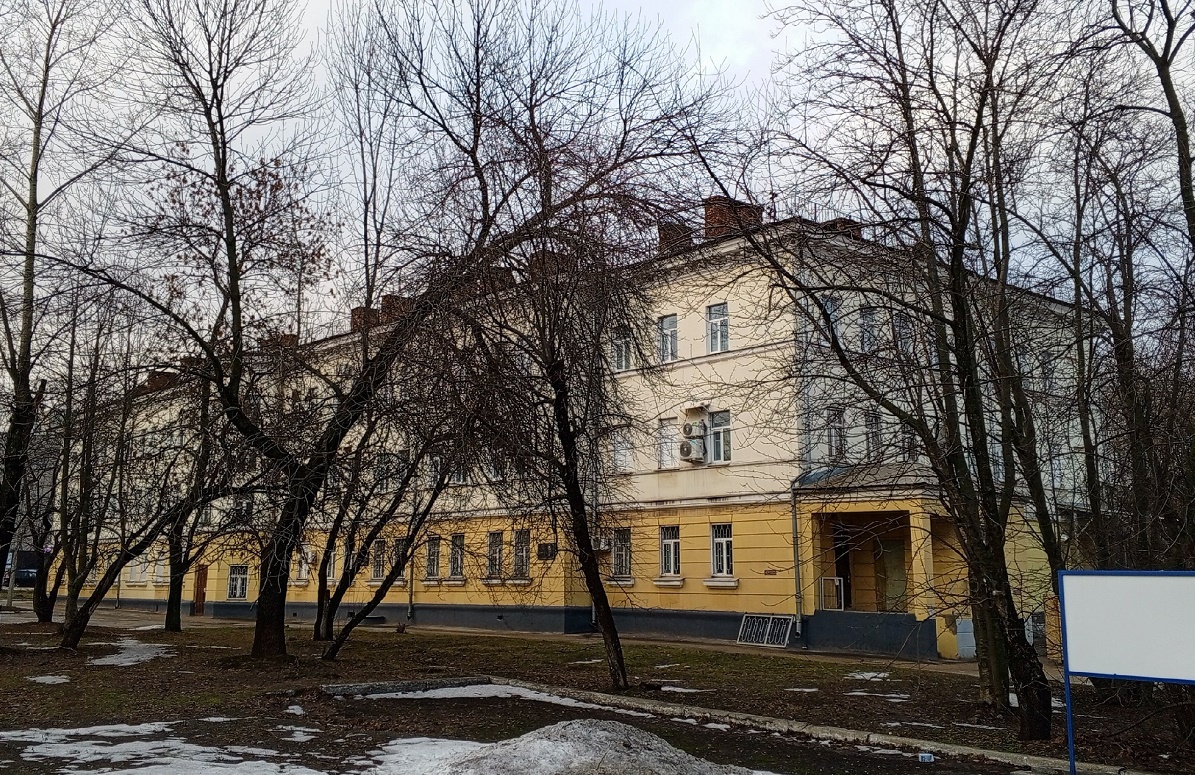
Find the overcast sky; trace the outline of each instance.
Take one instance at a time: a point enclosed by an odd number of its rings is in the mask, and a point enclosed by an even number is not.
[[[761,18],[766,12],[765,0],[604,0],[580,0],[581,4],[634,15],[640,14],[650,23],[660,22],[677,45],[684,46],[699,42],[704,63],[726,68],[732,79],[756,86],[766,79],[776,50],[782,46],[782,40],[772,37],[777,28],[775,20]],[[307,0],[307,23],[313,30],[324,26],[332,0]]]

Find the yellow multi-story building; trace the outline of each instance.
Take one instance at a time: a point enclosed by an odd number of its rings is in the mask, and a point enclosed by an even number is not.
[[[696,243],[674,229],[662,229],[655,298],[655,357],[647,364],[634,363],[633,349],[612,342],[615,377],[638,423],[609,450],[621,481],[601,507],[605,516],[599,541],[607,587],[621,632],[733,640],[783,647],[852,650],[920,658],[954,658],[971,654],[967,575],[956,534],[930,471],[897,427],[850,393],[816,387],[844,382],[817,347],[795,301],[777,287],[775,272],[748,245],[739,226],[776,242],[787,229],[817,230],[826,262],[872,249],[847,222],[759,224],[759,211],[719,197],[706,201],[703,239]],[[452,508],[434,522],[376,615],[420,624],[582,633],[592,628],[589,597],[574,556],[552,536],[490,506]],[[251,616],[258,575],[253,553],[228,547],[211,552],[186,578],[184,598],[195,615]],[[1012,515],[1008,553],[1019,605],[1026,616],[1042,611],[1050,589],[1049,570],[1024,507]],[[289,602],[294,617],[309,617],[315,610],[316,563],[323,540],[316,520],[292,569]],[[117,592],[123,605],[165,605],[166,582],[151,558],[128,568]],[[374,560],[343,599],[341,616],[359,609],[385,576],[396,536],[371,547]],[[878,322],[862,301],[845,296],[832,301],[865,350],[881,328],[899,340],[896,320]],[[462,505],[474,486],[462,479],[451,488]]]

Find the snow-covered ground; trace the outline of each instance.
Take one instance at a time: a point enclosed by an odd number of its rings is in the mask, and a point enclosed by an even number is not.
[[[532,690],[521,687],[495,684],[478,684],[466,686],[441,688],[419,691],[367,694],[364,699],[387,699],[410,700],[443,699],[466,699],[515,698],[553,704],[573,708],[593,710],[601,710],[627,716],[649,718],[654,714],[639,711],[605,706]]]
[[[95,643],[91,645],[113,645],[119,649],[116,654],[90,659],[89,663],[93,665],[106,666],[131,666],[157,658],[174,656],[172,650],[166,647],[156,644],[145,643],[132,638],[122,638],[114,643]]]
[[[312,768],[313,761],[339,760],[317,750],[281,752],[270,749],[195,744],[173,730],[177,722],[107,726],[73,729],[37,729],[0,733],[0,744],[19,745],[22,768],[36,766],[38,771],[85,775],[89,773],[140,775],[206,775],[226,772],[241,775],[571,775],[598,772],[667,775],[770,775],[762,772],[710,763],[678,750],[655,735],[618,722],[588,719],[556,723],[511,740],[488,744],[469,741],[422,738],[398,739],[331,767]],[[278,727],[277,732],[293,732],[290,742],[305,743],[318,738],[318,728]]]

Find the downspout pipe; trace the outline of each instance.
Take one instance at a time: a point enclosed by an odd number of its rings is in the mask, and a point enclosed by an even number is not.
[[[791,503],[791,523],[793,554],[795,615],[798,628],[798,637],[802,637],[802,649],[808,649],[807,644],[803,637],[803,605],[801,575],[798,518],[798,507],[797,486],[798,476],[791,481],[789,490]]]

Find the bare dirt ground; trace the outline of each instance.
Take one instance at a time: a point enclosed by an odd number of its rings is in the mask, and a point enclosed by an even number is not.
[[[561,720],[586,717],[607,718],[640,726],[699,758],[782,773],[1008,773],[1009,767],[953,760],[922,764],[906,756],[737,729],[722,730],[664,718],[637,718],[516,699],[335,700],[317,691],[322,684],[486,674],[597,691],[609,690],[599,639],[410,630],[404,634],[381,628],[359,630],[336,662],[323,662],[306,626],[291,628],[292,659],[272,662],[247,658],[251,629],[208,620],[178,635],[144,628],[161,622],[157,615],[105,612],[93,629],[78,652],[56,650],[54,626],[0,623],[0,691],[17,701],[0,704],[0,729],[71,728],[113,723],[178,722],[171,730],[194,741],[271,748],[317,769],[348,760],[387,741],[404,737],[458,738],[486,742],[507,739]],[[1051,743],[1023,744],[1016,740],[1015,718],[986,716],[974,706],[975,679],[966,666],[922,666],[878,660],[822,658],[773,652],[633,641],[625,648],[636,696],[987,748],[1065,758],[1062,713],[1057,714],[1057,736]],[[1162,772],[1195,772],[1195,757],[1178,749],[1165,718],[1136,709],[1099,705],[1090,687],[1076,687],[1080,758]],[[90,660],[121,653],[121,639],[166,647],[166,653],[133,665],[96,665]],[[0,742],[0,758],[22,768],[18,749]],[[295,740],[294,725],[318,731],[314,741]],[[199,721],[210,717],[239,719],[225,724]],[[67,679],[59,683],[30,681],[48,676]],[[60,762],[27,771],[57,771]],[[301,706],[302,717],[287,711]]]

